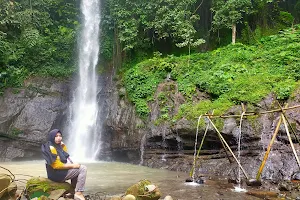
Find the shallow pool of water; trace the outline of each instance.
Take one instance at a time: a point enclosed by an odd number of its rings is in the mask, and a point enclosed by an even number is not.
[[[92,163],[84,163],[88,168],[88,172],[86,184],[86,193],[92,194],[98,192],[103,192],[108,195],[123,194],[127,188],[143,179],[147,179],[158,186],[160,189],[163,197],[170,194],[174,200],[192,200],[196,199],[211,200],[258,200],[258,198],[248,195],[242,192],[238,193],[233,191],[234,186],[225,180],[205,180],[205,184],[197,185],[189,184],[185,183],[186,178],[188,178],[188,174],[181,172],[176,172],[159,169],[156,169],[140,166],[122,163],[110,162],[96,162]],[[29,161],[25,162],[8,162],[0,163],[0,166],[7,168],[16,176],[16,179],[22,181],[17,183],[20,188],[24,185],[22,179],[29,179],[29,176],[39,176],[46,177],[46,174],[44,161]],[[8,172],[0,168],[0,173],[8,173]]]

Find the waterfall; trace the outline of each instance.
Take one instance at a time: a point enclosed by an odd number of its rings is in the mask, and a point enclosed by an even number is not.
[[[70,106],[70,121],[68,129],[68,134],[69,138],[68,142],[68,146],[71,156],[77,160],[95,160],[100,150],[100,136],[101,130],[98,130],[97,120],[98,116],[97,93],[97,78],[96,67],[98,62],[99,44],[100,8],[100,0],[81,0],[81,4],[80,7],[82,16],[81,21],[81,30],[78,43],[79,54],[78,57],[79,73],[77,89],[74,91],[73,100]]]

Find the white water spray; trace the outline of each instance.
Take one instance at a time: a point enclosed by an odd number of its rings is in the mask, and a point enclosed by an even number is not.
[[[96,157],[100,149],[99,141],[100,135],[99,130],[97,130],[97,115],[98,111],[97,100],[97,82],[96,67],[98,62],[99,44],[100,7],[100,0],[81,0],[81,7],[82,18],[81,27],[82,25],[79,41],[79,76],[78,85],[74,95],[74,98],[70,108],[71,116],[69,127],[69,138],[68,145],[72,156],[77,160],[94,160]]]

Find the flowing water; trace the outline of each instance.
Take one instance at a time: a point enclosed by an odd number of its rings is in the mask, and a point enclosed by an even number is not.
[[[197,126],[196,136],[195,138],[194,151],[193,164],[192,179],[194,183],[195,181],[195,175],[196,161],[197,157],[196,159],[197,149],[197,145],[198,137],[199,129],[200,121],[202,116],[203,115],[199,116]]]
[[[181,172],[176,172],[151,168],[135,165],[111,162],[95,162],[85,164],[88,168],[88,172],[86,184],[86,194],[93,194],[98,192],[102,192],[108,195],[119,195],[124,193],[128,187],[143,179],[147,179],[158,186],[162,194],[162,198],[167,195],[171,195],[174,200],[192,200],[196,199],[211,200],[258,200],[258,198],[241,193],[230,191],[234,187],[225,180],[213,180],[207,177],[204,184],[199,185],[197,184],[191,184],[185,183],[185,180],[188,176],[188,174]],[[7,168],[15,175],[17,180],[25,179],[29,180],[30,176],[39,176],[46,177],[44,161],[30,161],[24,162],[0,163],[0,166]],[[22,188],[23,182],[17,181],[19,189]],[[8,173],[8,172],[0,168],[0,173]]]
[[[140,148],[140,163],[138,164],[143,165],[144,159],[143,160],[145,147],[147,137],[146,136],[148,135],[145,134],[142,138]]]
[[[98,110],[97,101],[97,80],[96,67],[98,62],[99,44],[100,7],[100,0],[82,0],[80,6],[82,14],[81,30],[78,44],[79,46],[79,76],[78,85],[74,95],[73,101],[70,105],[70,121],[68,133],[69,137],[68,146],[72,155],[75,155],[77,160],[91,160],[95,159],[100,149],[100,141],[99,141],[101,130],[98,130],[97,119]]]
[[[241,162],[241,155],[240,157],[241,150],[241,146],[242,130],[242,122],[243,116],[245,113],[244,111],[241,115],[240,122],[239,130],[238,139],[238,160],[240,164]],[[238,167],[238,185],[239,186],[235,187],[235,191],[240,192],[246,192],[246,189],[242,188],[241,187],[241,169],[242,168]]]

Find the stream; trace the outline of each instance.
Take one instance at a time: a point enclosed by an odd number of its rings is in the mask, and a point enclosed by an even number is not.
[[[123,163],[111,162],[91,162],[89,163],[83,163],[88,167],[88,171],[86,183],[86,194],[94,194],[99,192],[108,196],[113,195],[119,195],[124,194],[127,188],[143,179],[148,179],[154,184],[158,186],[162,194],[162,200],[166,195],[170,195],[175,200],[191,200],[195,199],[216,200],[256,200],[260,199],[243,193],[233,192],[233,185],[229,184],[227,180],[213,180],[208,177],[205,177],[205,184],[197,185],[191,185],[184,182],[188,178],[188,174],[181,172],[170,171],[162,169],[155,169],[147,167]],[[39,176],[46,177],[46,173],[44,163],[44,161],[40,161],[4,162],[0,163],[0,166],[8,169],[14,174],[17,181],[18,189],[22,189],[25,186],[24,179],[28,180],[32,176]],[[0,173],[10,173],[5,170],[0,168]]]

